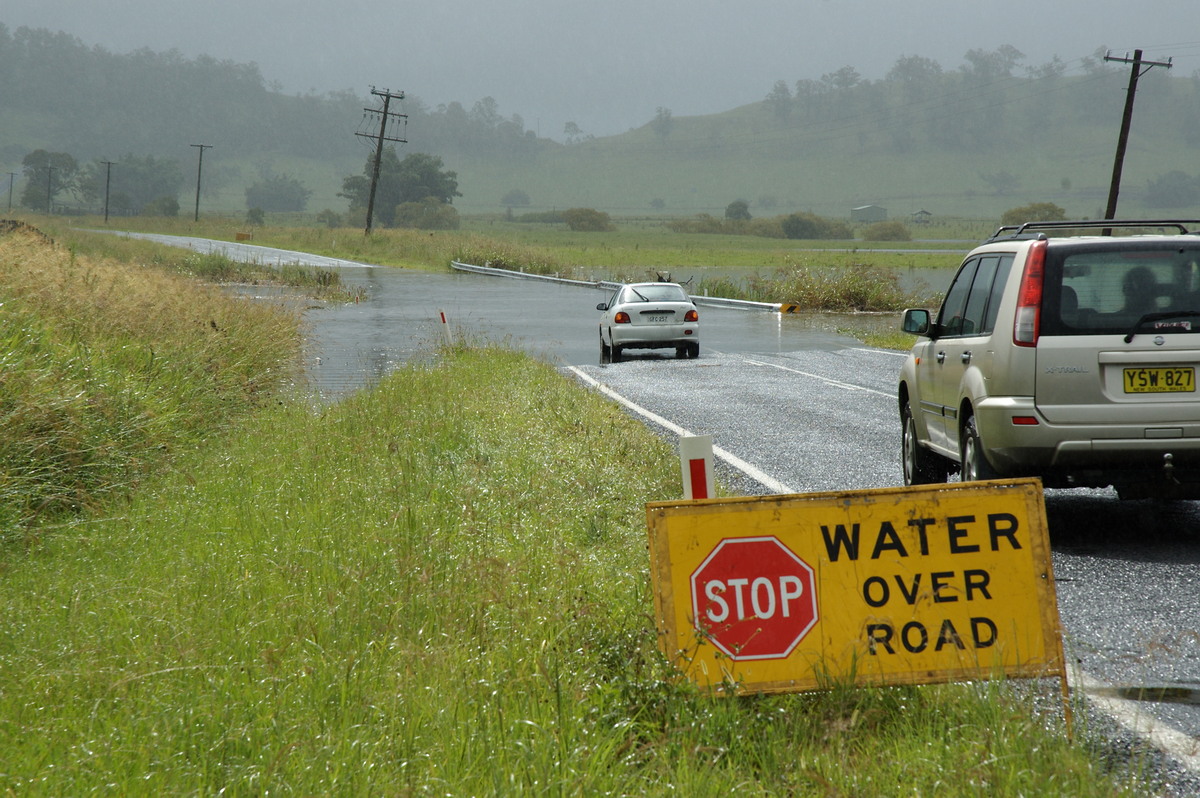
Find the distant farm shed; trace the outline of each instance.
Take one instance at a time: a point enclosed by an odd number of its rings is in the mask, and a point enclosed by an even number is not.
[[[930,222],[933,213],[923,209],[913,213],[911,217],[911,221],[916,224],[926,224]]]
[[[887,220],[887,212],[886,208],[876,205],[865,205],[857,207],[851,209],[851,221],[870,223],[885,221]]]

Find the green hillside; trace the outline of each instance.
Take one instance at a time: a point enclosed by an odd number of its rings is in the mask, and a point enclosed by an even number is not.
[[[641,128],[599,140],[579,135],[566,144],[536,137],[516,114],[504,117],[491,99],[430,109],[414,97],[402,103],[407,120],[399,153],[426,152],[440,157],[459,178],[458,211],[470,215],[504,213],[503,197],[519,189],[530,201],[513,212],[592,207],[619,216],[721,214],[731,201],[745,199],[756,217],[803,211],[844,219],[856,205],[882,205],[895,220],[924,209],[936,217],[995,219],[1006,209],[1032,202],[1056,202],[1071,216],[1095,217],[1104,211],[1128,75],[1125,68],[1086,58],[1069,73],[1060,63],[1030,67],[1009,47],[991,53],[973,51],[964,67],[949,72],[929,60],[906,56],[880,81],[861,80],[849,67],[816,80],[780,81],[757,102],[716,115],[674,118],[667,108]],[[287,96],[273,90],[255,66],[143,50],[119,56],[51,31],[9,30],[0,23],[0,106],[6,111],[0,131],[0,170],[17,173],[16,197],[27,175],[24,160],[32,150],[69,153],[82,165],[129,156],[174,159],[181,205],[190,208],[195,185],[197,142],[212,146],[204,156],[203,211],[244,214],[246,188],[267,175],[292,176],[311,191],[306,211],[346,210],[341,181],[362,171],[371,151],[371,99],[342,94]],[[1125,166],[1119,214],[1144,217],[1200,214],[1200,77],[1176,75],[1160,68],[1142,79]],[[96,200],[78,197],[75,205],[94,211]]]

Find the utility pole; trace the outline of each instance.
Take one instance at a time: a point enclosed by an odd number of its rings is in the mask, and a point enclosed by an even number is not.
[[[48,162],[46,167],[47,171],[47,195],[46,212],[49,216],[52,212],[51,201],[52,203],[52,195],[51,191],[52,187],[52,172],[54,171],[54,167]]]
[[[106,181],[105,192],[104,215],[104,219],[106,226],[109,220],[109,190],[111,174],[111,167],[114,162],[105,161],[101,161],[102,164],[106,165]]]
[[[212,147],[214,145],[196,144],[189,145],[199,149],[199,155],[197,179],[194,221],[198,222],[200,197],[202,167],[204,150]]]
[[[8,212],[11,213],[12,209],[14,180],[17,173],[9,172],[8,174],[10,178],[10,183],[8,195]]]
[[[380,172],[384,142],[389,141],[401,143],[408,143],[403,137],[387,137],[386,128],[389,118],[397,120],[403,120],[406,126],[407,115],[389,112],[390,101],[394,99],[400,100],[404,99],[404,92],[395,93],[385,90],[379,91],[372,87],[371,94],[383,98],[383,105],[382,110],[364,109],[367,114],[378,115],[380,121],[378,134],[371,135],[359,132],[355,135],[374,139],[376,143],[376,149],[370,186],[366,216],[366,225],[364,234],[369,235],[371,231],[376,193]]]
[[[1142,61],[1142,49],[1136,49],[1132,59],[1127,56],[1122,58],[1105,55],[1104,60],[1128,63],[1132,65],[1114,165],[1105,215],[1104,219],[1114,219],[1115,215],[1125,152],[1130,129],[1138,80],[1142,74],[1155,66],[1171,67],[1171,58],[1164,62]]]

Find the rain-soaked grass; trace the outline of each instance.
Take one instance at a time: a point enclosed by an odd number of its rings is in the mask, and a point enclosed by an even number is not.
[[[0,793],[21,795],[313,794],[918,795],[1140,795],[1148,791],[1135,769],[1114,771],[1083,725],[1068,742],[1051,688],[1015,691],[1002,684],[852,689],[769,697],[715,698],[700,694],[665,665],[656,647],[643,506],[679,494],[678,461],[671,447],[610,403],[541,362],[486,343],[446,349],[385,379],[377,388],[320,408],[287,398],[265,375],[281,349],[233,302],[146,270],[61,252],[52,259],[29,247],[11,258],[0,280],[6,363],[0,374],[0,418],[33,417],[32,410],[114,431],[92,442],[63,434],[54,465],[88,474],[88,453],[117,451],[152,464],[118,491],[102,491],[53,518],[21,516],[24,534],[0,549]],[[6,428],[5,442],[21,444],[1,485],[38,472],[45,424]],[[187,373],[156,394],[146,376],[180,368]],[[19,360],[41,365],[45,372],[11,366]]]
[[[298,342],[298,318],[266,306],[232,300],[216,291],[161,269],[77,254],[28,230],[0,236],[0,546],[19,540],[51,520],[101,505],[127,494],[166,453],[220,430],[230,419],[261,404],[295,374],[292,365]]]
[[[481,346],[443,350],[434,365],[404,367],[372,390],[320,409],[289,401],[262,411],[254,424],[177,458],[171,471],[143,485],[129,505],[81,518],[30,547],[0,551],[0,751],[0,791],[22,795],[142,794],[745,795],[1139,795],[1142,785],[1093,759],[1083,731],[1069,743],[1053,704],[991,684],[861,690],[837,686],[820,694],[718,699],[698,693],[665,665],[656,647],[646,542],[644,503],[678,496],[678,461],[672,448],[614,406],[543,363],[504,349]]]

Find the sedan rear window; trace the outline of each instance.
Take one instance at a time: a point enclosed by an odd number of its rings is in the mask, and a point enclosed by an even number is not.
[[[629,286],[622,300],[626,302],[647,301],[661,301],[682,302],[689,301],[686,293],[677,285],[663,284],[665,285],[645,285]]]

